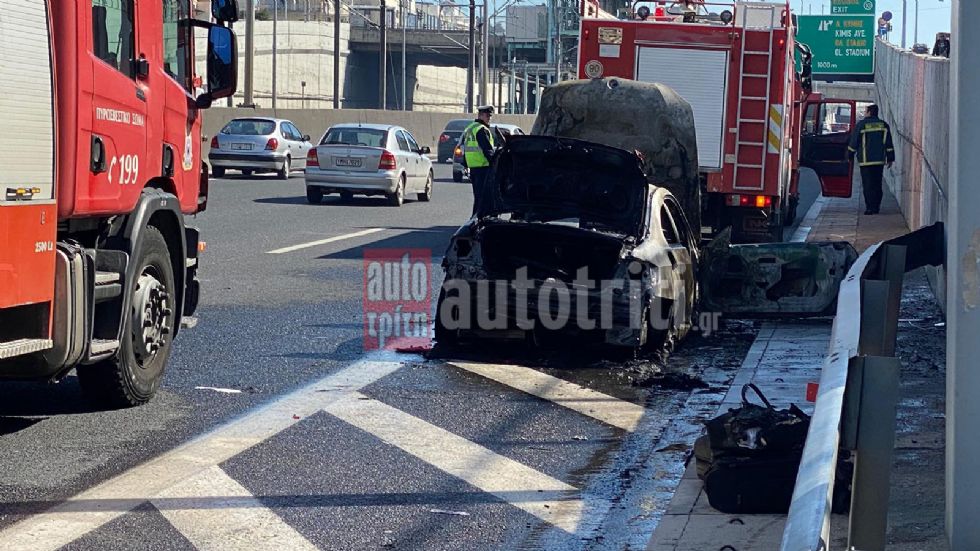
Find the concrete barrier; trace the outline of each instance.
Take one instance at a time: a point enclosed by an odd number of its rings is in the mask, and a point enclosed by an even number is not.
[[[302,132],[310,135],[314,142],[318,141],[330,126],[342,123],[375,123],[392,124],[404,127],[411,132],[421,146],[428,146],[435,152],[440,134],[450,120],[460,118],[473,118],[472,114],[452,113],[340,109],[342,110],[322,109],[279,109],[274,113],[272,109],[214,108],[204,112],[204,135],[207,142],[230,120],[240,117],[258,116],[282,118],[292,120]],[[534,121],[535,115],[495,115],[494,122],[516,124],[529,133]]]
[[[946,222],[948,205],[947,194],[949,167],[949,81],[950,64],[948,59],[914,54],[879,40],[877,44],[875,80],[881,116],[892,127],[896,148],[896,162],[891,169],[885,171],[885,182],[898,201],[909,228],[913,230],[941,221]],[[941,304],[945,305],[945,272],[940,268],[930,272],[930,280]]]

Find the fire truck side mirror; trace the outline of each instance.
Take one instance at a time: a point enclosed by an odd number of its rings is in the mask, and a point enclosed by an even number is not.
[[[236,0],[211,0],[211,13],[213,18],[217,21],[223,23],[232,23],[239,20],[239,12]]]
[[[207,73],[208,91],[197,98],[196,103],[199,108],[209,108],[213,100],[232,96],[237,88],[237,47],[235,37],[232,31],[228,28],[216,25],[210,25],[208,32],[207,65]]]

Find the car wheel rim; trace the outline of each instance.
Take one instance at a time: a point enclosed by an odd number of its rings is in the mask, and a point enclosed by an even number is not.
[[[134,291],[131,330],[131,336],[134,354],[140,367],[145,367],[164,345],[171,330],[168,323],[172,310],[170,306],[170,297],[165,285],[154,275],[152,268],[148,267],[141,275],[138,280]]]

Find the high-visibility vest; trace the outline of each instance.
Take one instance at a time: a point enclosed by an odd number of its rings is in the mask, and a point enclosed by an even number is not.
[[[481,122],[472,122],[465,130],[463,136],[463,148],[465,161],[468,168],[480,168],[489,166],[489,162],[478,142],[477,137],[477,133],[482,129],[486,128]],[[493,146],[493,136],[487,127],[491,146]]]

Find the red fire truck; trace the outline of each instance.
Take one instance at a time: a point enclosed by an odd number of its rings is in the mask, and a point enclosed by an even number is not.
[[[0,138],[0,379],[59,379],[75,368],[84,391],[108,406],[130,406],[147,402],[157,390],[180,323],[190,324],[198,302],[197,259],[200,242],[197,230],[185,224],[185,217],[206,208],[208,171],[201,161],[201,112],[216,99],[233,95],[237,84],[236,40],[226,24],[238,19],[236,0],[211,0],[211,16],[217,23],[195,19],[191,0],[0,0],[0,119],[6,123]],[[195,29],[207,34],[207,91],[195,90]]]
[[[729,226],[736,242],[782,241],[783,228],[797,217],[799,167],[809,167],[817,173],[825,196],[851,196],[851,168],[845,149],[856,114],[853,101],[825,100],[810,92],[809,49],[796,43],[794,20],[787,2],[646,2],[634,3],[626,21],[610,18],[583,18],[580,25],[579,78],[616,77],[667,84],[693,105],[702,185],[702,224],[713,234]],[[803,69],[798,75],[794,55],[798,48],[803,54]]]

